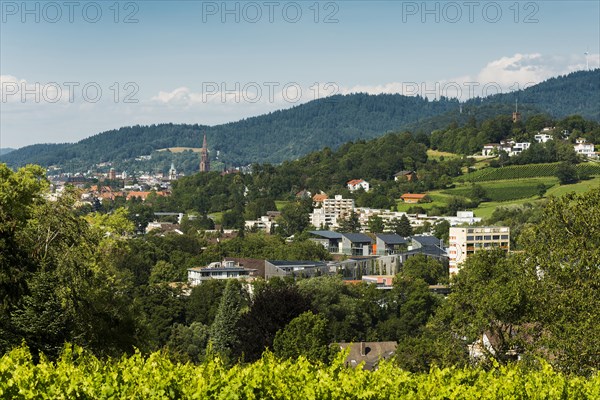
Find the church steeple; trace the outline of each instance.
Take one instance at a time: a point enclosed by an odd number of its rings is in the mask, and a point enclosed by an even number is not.
[[[207,144],[207,141],[206,134],[204,134],[203,142],[203,146],[200,153],[200,172],[206,172],[210,171],[210,162]]]

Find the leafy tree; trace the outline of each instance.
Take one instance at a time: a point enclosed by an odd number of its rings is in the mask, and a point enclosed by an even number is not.
[[[438,238],[442,240],[446,243],[448,244],[450,223],[448,221],[444,219],[436,223],[433,228],[433,235]]]
[[[329,354],[329,340],[327,332],[327,322],[324,317],[308,311],[295,318],[283,329],[277,332],[273,343],[274,352],[278,357],[285,358],[295,358],[303,356],[312,361],[317,361],[326,362]]]
[[[392,228],[395,233],[403,237],[407,237],[412,235],[412,227],[409,220],[406,215],[402,215],[401,219],[396,219],[392,220]]]
[[[369,231],[372,233],[379,233],[383,232],[385,226],[384,225],[383,219],[377,215],[375,215],[370,217],[368,223],[369,227]]]
[[[573,165],[565,162],[558,165],[556,173],[557,178],[558,178],[561,185],[570,184],[578,182],[578,178],[577,171]]]
[[[354,211],[350,211],[352,212],[345,218],[340,219],[338,222],[338,232],[351,233],[359,232],[361,228],[361,225],[357,215]]]
[[[184,324],[185,320],[185,306],[180,289],[170,287],[164,284],[158,284],[156,285],[142,286],[137,288],[136,292],[135,303],[136,309],[139,313],[138,318],[144,328],[143,337],[145,346],[147,350],[156,350],[166,345],[169,339],[172,325],[176,323]]]
[[[170,263],[162,260],[160,260],[153,268],[149,280],[149,284],[154,284],[164,282],[180,282],[186,280],[186,271],[181,268],[177,267]]]
[[[475,184],[471,186],[471,188],[470,192],[468,196],[473,200],[477,202],[489,201],[489,198],[485,190],[481,185]]]
[[[547,188],[545,184],[541,183],[537,185],[538,193],[539,198],[543,198],[547,190]]]
[[[220,302],[218,310],[213,323],[210,328],[210,341],[212,345],[212,349],[226,360],[230,360],[230,358],[238,349],[241,343],[237,329],[237,325],[240,320],[243,304],[242,289],[241,284],[236,280],[232,279],[227,281],[223,295]]]
[[[290,204],[284,207],[278,220],[279,225],[278,230],[283,236],[291,236],[302,232],[308,228],[310,224],[309,221],[309,214],[312,210],[312,200],[308,198]]]
[[[401,369],[413,372],[419,372],[428,373],[433,366],[456,368],[467,367],[470,363],[469,354],[463,342],[457,337],[443,328],[430,323],[425,327],[422,333],[416,336],[405,337],[399,341],[394,357],[394,361]]]
[[[259,359],[266,348],[272,348],[276,333],[283,328],[295,318],[310,308],[309,299],[302,295],[296,286],[287,284],[279,285],[274,282],[268,284],[256,292],[252,300],[249,311],[244,314],[240,322],[241,337],[241,347],[245,360],[252,361]]]
[[[452,292],[436,316],[438,329],[446,330],[459,337],[467,339],[465,345],[481,340],[484,333],[493,342],[493,348],[488,351],[484,345],[482,348],[489,358],[493,358],[502,363],[506,363],[512,360],[509,350],[523,348],[525,337],[523,329],[519,330],[527,320],[532,308],[532,296],[531,287],[535,286],[531,269],[525,268],[523,263],[513,263],[502,249],[493,250],[477,252],[468,258],[453,281]]]
[[[3,346],[26,339],[34,352],[45,351],[52,357],[56,356],[59,343],[65,341],[83,344],[97,353],[116,354],[132,350],[136,340],[137,325],[132,311],[129,282],[106,260],[109,253],[122,251],[118,239],[106,236],[106,231],[92,227],[73,211],[77,196],[73,190],[68,189],[55,201],[47,201],[41,198],[46,185],[37,167],[28,167],[14,173],[0,166],[0,173],[3,179],[0,186],[1,216],[0,228],[3,234],[0,241],[2,270],[0,277],[3,298],[0,326]],[[10,288],[6,288],[7,279],[13,280]],[[13,254],[7,254],[4,250],[11,250]]]
[[[195,322],[188,326],[182,324],[176,323],[172,326],[171,333],[169,340],[166,346],[173,357],[180,362],[191,362],[198,363],[204,360],[205,353],[209,338],[209,327],[199,322]]]
[[[91,225],[96,226],[100,229],[110,234],[122,236],[131,235],[135,229],[134,223],[129,219],[127,210],[122,207],[115,210],[115,211],[109,214],[97,213],[90,214],[86,216],[86,219]]]
[[[243,216],[240,211],[236,210],[229,210],[222,213],[222,226],[228,229],[232,228],[235,229],[239,229],[243,228],[244,224],[244,220]]]
[[[429,285],[434,285],[448,282],[448,268],[444,264],[437,260],[425,256],[421,254],[418,254],[407,259],[402,266],[401,272],[401,276],[424,280]]]
[[[199,322],[205,325],[210,326],[213,322],[218,311],[222,296],[227,282],[223,280],[208,280],[200,285],[193,287],[190,295],[186,304],[186,319],[188,324],[195,322]]]
[[[550,362],[562,369],[580,374],[586,374],[600,368],[600,334],[597,328],[597,318],[600,307],[600,293],[597,286],[600,278],[600,189],[596,188],[586,193],[578,194],[571,193],[559,198],[551,198],[543,210],[543,217],[538,223],[530,225],[520,237],[523,253],[516,256],[515,264],[524,266],[535,278],[534,284],[528,288],[534,299],[531,322],[538,324],[537,332],[541,332],[540,342],[534,343],[536,354],[548,358]]]
[[[400,340],[404,338],[417,335],[424,327],[429,318],[432,316],[438,304],[438,302],[434,295],[430,293],[428,286],[422,279],[415,279],[409,276],[404,276],[400,275],[395,278],[393,288],[386,296],[384,302],[389,317],[383,320],[377,324],[377,334],[384,340]]]

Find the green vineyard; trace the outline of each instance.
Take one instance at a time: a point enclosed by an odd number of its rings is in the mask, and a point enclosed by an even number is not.
[[[547,189],[552,186],[552,183],[544,182],[541,180],[533,180],[528,180],[512,182],[510,185],[498,185],[497,183],[481,185],[485,191],[486,197],[488,197],[490,201],[502,202],[527,198],[538,195],[540,192],[540,185],[544,185],[544,188]],[[472,188],[468,186],[466,187],[460,187],[443,191],[442,193],[454,196],[470,197],[472,192]]]
[[[415,374],[398,369],[390,362],[381,363],[379,370],[372,372],[344,367],[344,354],[339,355],[330,365],[316,364],[301,358],[295,361],[280,361],[268,352],[256,363],[227,368],[217,358],[199,365],[172,363],[165,354],[157,353],[144,357],[138,353],[115,360],[100,360],[82,349],[67,347],[58,361],[52,362],[42,359],[35,364],[27,348],[20,347],[0,358],[0,398],[7,399],[291,399],[500,399],[600,399],[600,374],[587,378],[565,375],[552,369],[550,365],[542,363],[534,370],[525,370],[515,366],[497,367],[487,371],[476,368],[432,368],[428,374]]]
[[[518,165],[495,168],[486,168],[469,173],[462,176],[456,180],[466,182],[479,182],[501,180],[523,179],[541,177],[550,177],[556,175],[559,163],[552,163],[550,164],[538,164]],[[600,175],[600,163],[585,163],[576,165],[577,172],[581,175]]]

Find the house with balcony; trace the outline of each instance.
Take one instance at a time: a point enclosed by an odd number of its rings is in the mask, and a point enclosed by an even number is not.
[[[401,253],[401,252],[406,250],[408,241],[399,235],[395,234],[376,234],[375,254],[380,255],[389,255]]]
[[[309,233],[311,236],[309,240],[322,245],[328,252],[334,254],[341,253],[342,234],[333,231],[325,230],[319,230],[315,231],[310,231]]]
[[[350,192],[353,192],[362,189],[366,192],[368,192],[370,188],[369,184],[367,181],[360,179],[355,179],[347,182],[347,187]]]
[[[296,261],[274,260],[265,260],[265,279],[270,279],[274,277],[310,277],[328,274],[330,270],[329,266],[325,262],[317,261]]]
[[[222,280],[231,279],[249,279],[256,270],[243,267],[233,261],[224,261],[222,262],[214,262],[205,267],[196,267],[188,269],[188,282],[190,286],[197,286],[206,281],[216,279]]]
[[[576,144],[574,145],[574,149],[576,153],[585,157],[591,158],[595,158],[596,156],[595,149],[595,145],[592,143],[588,143],[586,139],[582,138],[578,138],[577,140],[576,138]]]
[[[341,245],[342,253],[347,255],[356,256],[368,256],[372,254],[372,250],[373,240],[368,236],[364,234],[360,233],[342,233],[342,240]]]

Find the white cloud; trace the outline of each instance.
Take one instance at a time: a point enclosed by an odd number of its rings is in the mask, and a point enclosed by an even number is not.
[[[394,82],[376,85],[358,85],[340,88],[340,93],[344,94],[362,92],[371,94],[388,93],[398,93],[408,95],[419,95],[431,98],[438,98],[442,95],[448,97],[457,97],[464,100],[477,96],[483,97],[500,92],[504,93],[525,88],[543,81],[552,77],[586,69],[586,58],[584,54],[567,56],[545,56],[539,53],[525,54],[518,53],[511,56],[506,56],[492,61],[487,64],[478,72],[469,75],[436,81],[420,81]],[[590,69],[600,68],[600,54],[589,54],[587,60]]]

